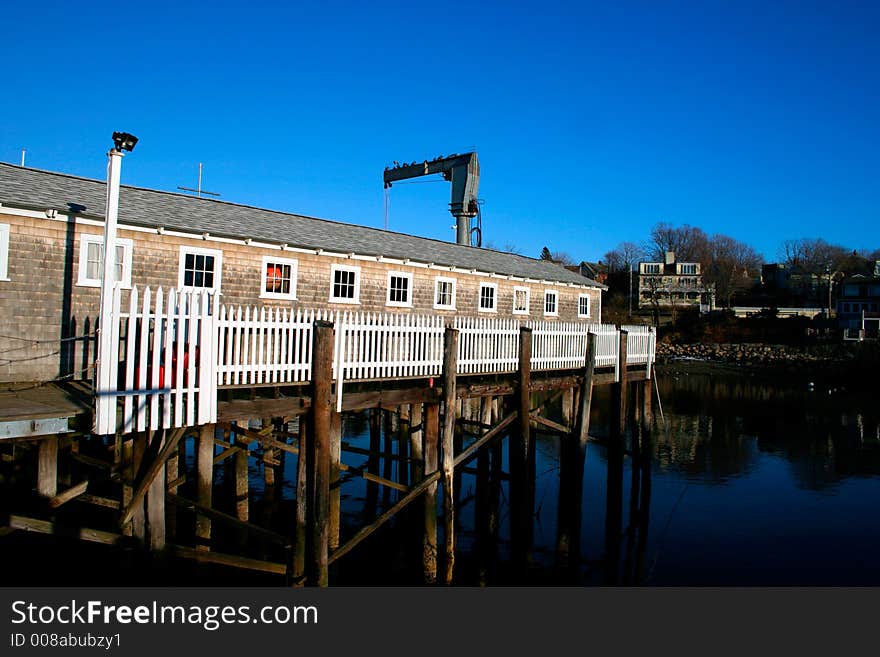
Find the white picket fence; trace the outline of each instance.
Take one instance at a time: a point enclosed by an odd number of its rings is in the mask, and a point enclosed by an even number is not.
[[[101,321],[101,330],[110,330],[113,348],[99,364],[97,368],[110,368],[111,389],[96,389],[95,433],[101,434],[114,433],[118,430],[127,433],[152,429],[190,426],[217,421],[217,382],[215,350],[217,299],[203,292],[168,290],[167,298],[160,287],[154,297],[150,288],[146,286],[141,299],[137,287],[130,290],[126,312],[122,310],[122,290],[118,286],[114,291],[111,319]],[[118,407],[122,399],[122,420],[118,419]]]
[[[161,288],[153,296],[147,287],[140,299],[137,287],[130,290],[127,313],[122,311],[122,289],[115,289],[112,318],[105,324],[113,331],[111,344],[118,345],[106,362],[97,364],[118,373],[110,390],[96,390],[96,434],[188,426],[216,421],[218,387],[303,383],[311,379],[312,330],[316,319],[335,323],[333,377],[336,383],[337,408],[341,409],[343,382],[416,377],[435,377],[441,375],[445,324],[443,317],[394,313],[363,313],[228,306],[204,292],[169,290],[166,298]],[[618,380],[620,332],[615,326],[572,322],[526,321],[477,317],[455,317],[451,325],[458,330],[458,374],[510,373],[517,370],[520,326],[532,328],[531,369],[538,371],[577,369],[583,366],[590,332],[596,336],[597,353],[594,363],[597,368],[613,367]],[[657,338],[653,328],[629,325],[627,364],[646,364],[649,377]],[[122,400],[121,421],[118,417],[118,400]]]

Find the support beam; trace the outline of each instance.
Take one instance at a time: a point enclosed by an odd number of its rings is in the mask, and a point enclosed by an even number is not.
[[[330,429],[330,480],[329,503],[329,549],[334,550],[339,547],[341,511],[341,487],[340,483],[341,461],[342,415],[331,410]]]
[[[123,508],[124,511],[129,508],[133,509],[131,519],[132,535],[141,541],[146,540],[146,516],[142,496],[137,504],[134,501],[134,488],[131,489],[131,498]],[[147,437],[145,433],[135,433],[132,439],[132,467],[129,481],[135,481],[142,467],[147,446]],[[127,523],[120,523],[123,527]]]
[[[530,367],[532,336],[532,329],[523,326],[520,330],[517,400],[518,426],[511,434],[509,442],[510,484],[510,515],[512,550],[513,561],[517,570],[524,571],[527,565],[531,531],[532,515],[532,505],[529,492],[530,488],[529,476],[530,470],[529,461],[531,452],[530,417],[531,404],[530,383]]]
[[[58,436],[51,436],[40,441],[38,449],[38,458],[37,491],[42,497],[52,498],[56,496],[58,488]]]
[[[410,454],[411,458],[410,467],[411,481],[415,483],[421,480],[424,472],[423,461],[424,456],[423,445],[423,430],[422,426],[423,418],[422,403],[412,404],[411,411]]]
[[[313,401],[309,416],[308,458],[307,467],[310,483],[307,489],[309,496],[307,523],[308,530],[306,564],[306,580],[309,585],[328,586],[329,509],[331,448],[331,391],[334,333],[333,324],[325,321],[315,321],[313,331],[311,396]]]
[[[88,486],[88,479],[76,485],[71,487],[50,499],[48,506],[53,509],[59,507],[67,502],[79,497],[84,494]]]
[[[213,496],[214,455],[215,449],[214,441],[215,425],[208,424],[201,427],[197,441],[197,498],[200,505],[211,509]],[[210,547],[211,537],[211,519],[199,513],[196,517],[196,549],[208,551]]]
[[[444,520],[445,556],[442,582],[448,585],[452,583],[454,570],[455,552],[455,537],[454,520],[455,516],[454,499],[454,452],[457,366],[458,334],[457,329],[447,328],[444,335],[444,355],[442,375],[443,383],[443,392],[445,411],[441,450],[441,465],[444,494]]]
[[[151,550],[160,551],[164,549],[166,542],[166,489],[165,466],[169,455],[177,453],[177,442],[183,434],[181,430],[176,438],[172,436],[167,444],[162,445],[166,438],[166,431],[162,429],[153,433],[152,441],[157,441],[160,451],[155,463],[144,478],[149,480],[146,493],[147,521],[149,533],[149,545]]]
[[[296,499],[295,534],[295,549],[291,573],[294,582],[302,582],[305,574],[305,563],[307,536],[307,504],[309,496],[308,489],[307,464],[308,445],[307,422],[306,417],[300,417],[299,424],[299,452],[297,460]]]
[[[425,583],[432,584],[437,581],[437,484],[433,483],[426,488],[424,496],[424,523],[423,562]],[[438,473],[439,440],[439,404],[430,403],[425,405],[424,418],[424,476],[427,477]]]

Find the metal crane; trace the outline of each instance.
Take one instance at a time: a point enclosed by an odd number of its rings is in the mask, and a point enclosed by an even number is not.
[[[458,244],[470,245],[472,231],[477,233],[477,247],[481,244],[480,227],[471,228],[470,224],[472,219],[480,214],[477,199],[479,183],[479,166],[476,151],[463,154],[455,154],[448,156],[441,156],[429,161],[406,163],[402,164],[395,162],[395,166],[386,168],[383,175],[385,188],[391,187],[393,182],[406,179],[439,173],[443,175],[444,179],[452,183],[450,211],[456,220],[456,240]]]

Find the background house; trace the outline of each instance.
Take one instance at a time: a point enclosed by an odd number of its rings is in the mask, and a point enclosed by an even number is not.
[[[701,265],[697,262],[676,262],[675,252],[666,252],[665,262],[640,262],[638,273],[638,309],[663,308],[694,308],[698,309],[702,306],[714,307],[714,286],[703,284]]]

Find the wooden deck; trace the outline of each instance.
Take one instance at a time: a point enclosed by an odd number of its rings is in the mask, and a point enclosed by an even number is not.
[[[93,400],[90,386],[82,382],[73,383],[51,383],[27,387],[25,384],[0,391],[0,441],[7,440],[34,438],[61,433],[70,430],[71,419],[86,418],[90,421],[93,411]]]

